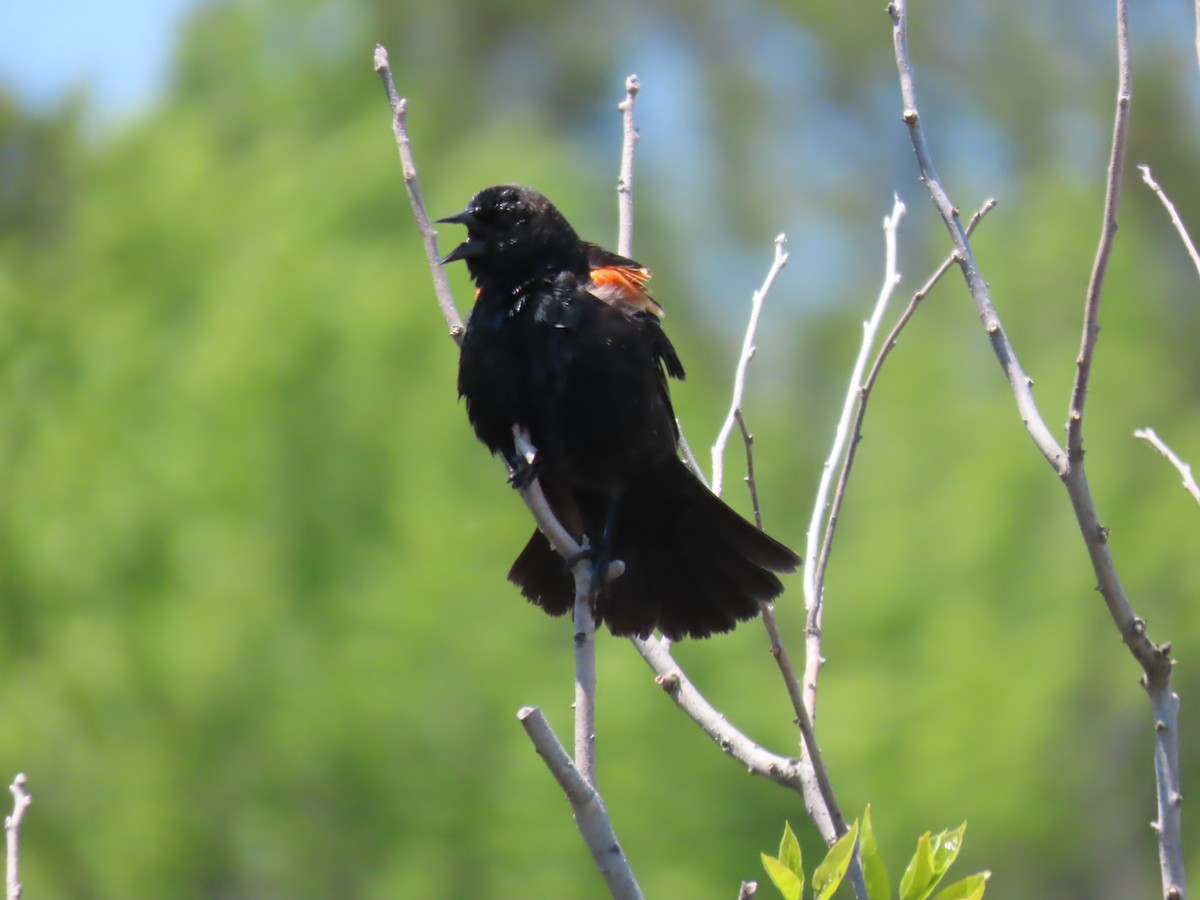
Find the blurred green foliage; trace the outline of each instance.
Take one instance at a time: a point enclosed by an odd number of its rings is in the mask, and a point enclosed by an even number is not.
[[[775,232],[789,232],[793,259],[770,299],[747,401],[768,528],[798,547],[883,253],[877,224],[898,188],[911,209],[902,229],[904,290],[912,291],[948,247],[916,177],[899,114],[887,19],[876,5],[793,4],[380,2],[261,1],[202,5],[189,19],[159,105],[120,129],[86,130],[82,100],[48,112],[0,103],[0,774],[26,770],[35,799],[22,836],[26,896],[40,898],[484,898],[598,896],[603,890],[562,799],[513,717],[532,702],[569,732],[572,658],[568,628],[525,604],[502,576],[532,526],[469,430],[454,395],[455,365],[404,196],[385,100],[369,62],[376,40],[390,47],[431,211],[451,212],[486,183],[527,181],[550,195],[589,238],[614,234],[620,88],[628,71],[641,75],[637,255],[650,265],[690,377],[675,393],[688,436],[702,455],[722,415],[749,295],[766,269]],[[1027,438],[959,279],[950,276],[915,318],[876,389],[829,576],[819,732],[844,808],[874,803],[881,845],[902,846],[929,821],[972,819],[964,867],[995,871],[989,897],[1119,898],[1155,891],[1151,724],[1135,669],[1100,604],[1065,495]],[[976,236],[979,261],[1050,422],[1064,418],[1085,284],[1098,232],[1114,77],[1111,11],[1097,4],[937,0],[912,11],[912,41],[933,149],[957,203],[1001,199]],[[1200,694],[1200,514],[1165,463],[1130,434],[1146,424],[1200,465],[1200,286],[1157,203],[1130,177],[1109,280],[1086,436],[1091,480],[1126,585],[1156,640],[1172,639],[1180,662],[1185,792],[1200,769],[1193,699]],[[600,641],[599,779],[616,827],[648,897],[731,897],[784,818],[801,819],[798,799],[740,772],[670,706],[626,642]],[[1159,2],[1137,10],[1131,164],[1146,162],[1200,232],[1196,72],[1184,13]],[[797,741],[762,633],[752,626],[678,651],[699,686],[748,733],[786,753]],[[798,578],[778,609],[796,648],[804,625]],[[800,841],[819,859],[816,835],[803,827]]]

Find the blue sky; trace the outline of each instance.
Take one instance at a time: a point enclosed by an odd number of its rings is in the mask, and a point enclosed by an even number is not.
[[[0,82],[28,105],[51,105],[74,87],[84,86],[92,99],[92,114],[104,119],[119,118],[136,112],[153,99],[168,67],[177,26],[197,0],[56,0],[32,2],[5,0],[0,11]]]

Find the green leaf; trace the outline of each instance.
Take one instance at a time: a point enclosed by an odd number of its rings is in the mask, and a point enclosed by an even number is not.
[[[918,841],[916,852],[910,861],[900,883],[900,900],[924,900],[932,890],[934,874],[932,850],[930,842],[930,833],[926,832]]]
[[[786,900],[800,900],[804,886],[803,875],[792,870],[781,860],[764,853],[760,855],[765,869],[771,880]]]
[[[790,823],[785,820],[785,830],[780,843],[779,854],[779,860],[800,878],[803,884],[802,858],[800,846],[794,833],[790,827]]]
[[[848,832],[836,841],[813,873],[813,889],[816,900],[828,900],[840,885],[852,858],[859,831],[859,824],[856,820]]]
[[[932,900],[979,900],[983,895],[987,881],[990,877],[991,872],[985,871],[964,878],[945,888],[936,895]]]
[[[957,857],[961,848],[964,833],[968,823],[965,822],[953,831],[943,831],[932,841],[933,847],[933,865],[935,876],[938,880],[942,876]]]
[[[890,900],[890,880],[876,841],[871,820],[871,809],[868,803],[863,818],[860,839],[860,856],[863,868],[868,900]]]

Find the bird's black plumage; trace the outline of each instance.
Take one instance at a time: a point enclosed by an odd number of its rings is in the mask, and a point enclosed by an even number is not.
[[[683,366],[660,324],[661,309],[644,291],[647,272],[637,263],[580,240],[568,222],[544,196],[528,188],[505,184],[478,192],[463,212],[443,220],[467,226],[468,238],[445,258],[465,261],[479,290],[462,344],[458,388],[477,436],[491,451],[520,466],[511,435],[515,423],[527,429],[538,452],[537,474],[553,510],[578,540],[586,536],[603,560],[623,560],[625,572],[599,590],[595,614],[615,635],[647,635],[656,628],[668,637],[701,637],[731,629],[783,590],[775,572],[793,572],[800,562],[796,554],[740,517],[707,489],[678,458],[678,434],[667,384],[668,375],[683,378]],[[535,532],[508,574],[525,596],[554,616],[573,608],[573,579],[540,532]]]

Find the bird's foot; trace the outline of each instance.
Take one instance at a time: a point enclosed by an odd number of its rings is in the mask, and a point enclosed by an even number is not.
[[[522,490],[529,487],[538,476],[541,466],[540,458],[535,456],[531,461],[519,456],[512,464],[512,470],[508,480],[513,489]]]
[[[596,558],[596,551],[585,543],[577,553],[565,559],[565,564],[568,570],[573,570],[581,562],[587,560],[595,562]]]

